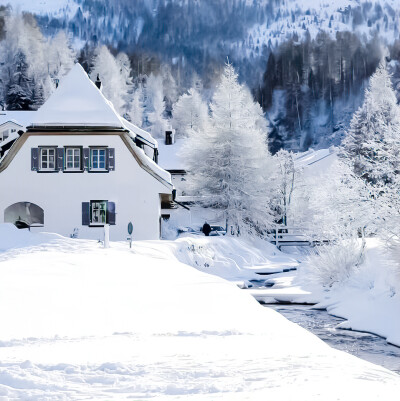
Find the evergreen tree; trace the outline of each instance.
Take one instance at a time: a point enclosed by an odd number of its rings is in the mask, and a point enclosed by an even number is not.
[[[364,103],[353,116],[347,136],[343,142],[343,152],[352,160],[355,173],[369,182],[375,185],[387,184],[393,181],[398,169],[398,145],[400,137],[400,113],[395,94],[391,81],[391,76],[386,69],[386,64],[383,60],[371,78],[369,85],[365,92]]]
[[[269,208],[268,191],[269,163],[271,159],[267,149],[266,140],[266,127],[262,129],[260,125],[262,114],[260,106],[254,102],[248,89],[238,83],[238,77],[231,64],[227,64],[213,98],[211,105],[212,116],[209,126],[205,128],[203,132],[194,132],[187,141],[185,155],[189,173],[188,180],[192,193],[199,195],[203,206],[215,208],[224,214],[228,226],[233,226],[235,232],[243,234],[261,232],[266,229],[273,219]]]
[[[20,51],[18,51],[14,58],[14,62],[11,68],[14,72],[7,88],[6,97],[7,110],[31,110],[33,105],[31,85],[31,80],[28,75],[28,66],[26,62],[26,56]]]

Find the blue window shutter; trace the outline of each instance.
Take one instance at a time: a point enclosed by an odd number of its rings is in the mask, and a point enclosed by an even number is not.
[[[83,202],[82,205],[82,225],[85,226],[89,226],[90,224],[90,203],[88,202]]]
[[[39,149],[37,148],[32,148],[31,151],[31,170],[34,171],[38,171],[39,167]]]
[[[116,225],[116,210],[115,203],[113,202],[108,202],[107,213],[107,223],[111,225]]]
[[[108,148],[107,151],[107,169],[110,171],[114,171],[115,169],[115,149],[113,148]]]
[[[90,169],[90,149],[88,148],[84,148],[83,151],[83,169],[87,171]]]
[[[64,149],[62,148],[58,148],[56,149],[57,155],[57,170],[62,171],[63,171],[64,167]]]

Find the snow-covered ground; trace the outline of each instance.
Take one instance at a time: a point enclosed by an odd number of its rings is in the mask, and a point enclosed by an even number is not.
[[[175,255],[182,254],[180,260],[192,260],[188,239],[172,242],[138,242],[131,251],[126,243],[112,243],[111,249],[104,249],[96,241],[68,239],[49,234],[32,234],[2,225],[0,235],[3,246],[0,256],[0,400],[117,400],[140,399],[175,400],[263,400],[268,399],[291,400],[375,400],[392,399],[400,390],[400,377],[385,369],[332,349],[313,335],[288,321],[276,312],[261,306],[247,293],[224,279],[201,272],[179,261]],[[262,257],[250,253],[243,255],[243,266]],[[224,247],[214,244],[210,247],[224,255]],[[211,241],[230,244],[228,239],[221,238]]]

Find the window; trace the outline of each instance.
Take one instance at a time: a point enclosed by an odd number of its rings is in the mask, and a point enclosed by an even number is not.
[[[106,200],[92,200],[91,202],[82,202],[82,226],[88,226],[95,227],[104,226],[104,224],[116,225],[116,206],[115,202],[110,201]]]
[[[11,129],[11,133],[17,132],[16,131],[16,129]]]
[[[6,130],[2,132],[3,140],[7,139],[9,135],[9,134],[8,130]]]
[[[40,170],[49,171],[54,171],[56,168],[56,149],[54,148],[41,148],[40,151]]]
[[[104,148],[94,148],[90,150],[91,157],[90,155],[90,159],[91,163],[90,166],[90,170],[106,170],[106,149]]]
[[[91,201],[90,204],[90,221],[91,225],[103,225],[106,223],[107,217],[107,201]]]
[[[68,170],[79,171],[82,169],[81,164],[81,149],[79,148],[66,148],[65,153],[65,169]]]

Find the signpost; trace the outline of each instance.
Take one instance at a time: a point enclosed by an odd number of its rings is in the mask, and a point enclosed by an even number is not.
[[[133,226],[132,222],[129,222],[128,227],[128,235],[127,240],[128,240],[130,244],[130,248],[132,248],[132,240]]]

